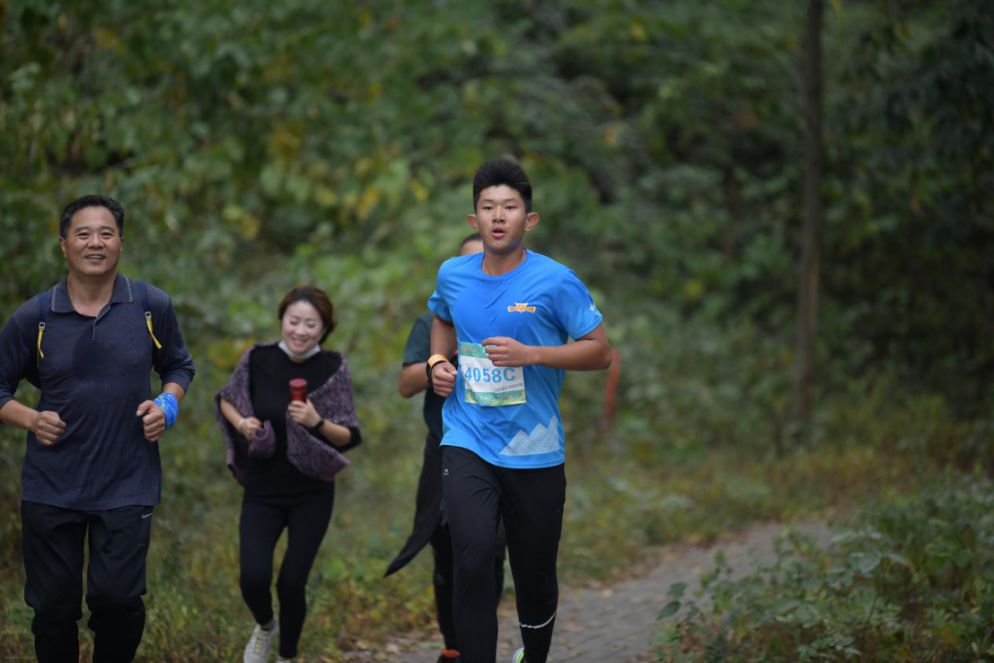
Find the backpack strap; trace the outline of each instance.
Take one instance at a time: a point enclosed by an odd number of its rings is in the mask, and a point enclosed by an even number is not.
[[[39,294],[38,299],[39,319],[37,329],[36,352],[36,366],[40,366],[40,361],[44,358],[44,354],[42,350],[42,343],[44,332],[46,326],[48,310],[50,306],[52,298],[52,290],[46,290]]]
[[[156,349],[161,349],[162,345],[154,334],[151,309],[149,305],[148,294],[148,285],[142,281],[135,281],[139,296],[144,313],[147,328],[150,336]]]
[[[48,312],[52,301],[53,290],[44,290],[38,297],[39,320],[37,328],[36,353],[36,365],[40,367],[40,362],[45,357],[41,346],[46,325]],[[147,329],[156,349],[161,349],[162,345],[155,335],[153,330],[152,315],[148,298],[148,285],[140,281],[135,281],[144,314]]]

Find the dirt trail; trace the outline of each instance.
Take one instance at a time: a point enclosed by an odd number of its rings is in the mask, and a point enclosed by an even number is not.
[[[652,640],[657,629],[657,614],[669,600],[666,593],[672,583],[687,582],[689,592],[699,587],[698,576],[714,569],[714,556],[721,549],[734,578],[750,573],[756,564],[771,562],[774,554],[774,541],[785,528],[779,524],[760,524],[708,546],[672,545],[659,548],[652,557],[654,563],[632,578],[605,587],[562,588],[557,621],[549,663],[599,663],[605,661],[628,663],[649,663],[654,661]],[[437,641],[421,642],[408,638],[399,638],[374,650],[352,653],[345,660],[355,663],[433,663],[438,654]],[[512,599],[502,602],[497,662],[506,663],[520,643]],[[795,526],[824,546],[830,534],[827,527],[819,522]]]

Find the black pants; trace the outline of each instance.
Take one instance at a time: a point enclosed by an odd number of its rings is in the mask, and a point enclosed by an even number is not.
[[[448,525],[444,524],[437,527],[430,540],[434,562],[433,583],[438,623],[447,649],[460,650],[453,617],[453,599],[454,579],[453,556],[451,537]],[[496,601],[498,605],[504,582],[504,545],[503,536],[500,536],[494,550],[493,561]]]
[[[285,658],[295,657],[306,614],[306,585],[311,568],[330,521],[334,502],[334,491],[331,490],[298,498],[277,498],[244,496],[240,520],[240,585],[243,598],[258,624],[267,624],[273,617],[271,590],[274,552],[277,541],[285,528],[288,533],[288,543],[277,581],[277,593],[279,601],[280,644],[278,653]]]
[[[496,657],[497,623],[493,555],[499,519],[503,518],[510,564],[515,585],[517,609],[526,660],[530,663],[545,663],[550,647],[558,599],[556,564],[561,531],[566,484],[564,466],[525,470],[500,468],[487,463],[471,452],[458,447],[444,446],[443,451],[443,492],[449,519],[455,564],[455,624],[463,663],[493,663]]]
[[[94,634],[94,663],[115,663],[132,661],[142,636],[145,622],[145,609],[141,597],[146,591],[146,557],[150,539],[152,506],[129,506],[103,511],[85,512],[24,501],[21,506],[23,535],[23,553],[26,576],[25,601],[35,610],[32,624],[37,658],[40,663],[78,663],[79,653],[77,621],[82,617],[81,604],[83,591],[84,541],[88,537],[89,562],[87,569],[86,601],[91,614],[88,625]]]

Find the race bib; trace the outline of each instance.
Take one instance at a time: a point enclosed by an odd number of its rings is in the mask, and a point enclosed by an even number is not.
[[[486,406],[504,406],[526,403],[524,379],[522,367],[496,367],[489,358],[482,344],[464,342],[459,344],[458,366],[464,380],[464,402]]]

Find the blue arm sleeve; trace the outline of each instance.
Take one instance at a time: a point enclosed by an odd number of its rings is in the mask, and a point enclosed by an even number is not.
[[[452,317],[446,297],[446,266],[452,259],[449,260],[441,266],[439,270],[435,289],[428,301],[428,306],[429,310],[442,319],[447,321],[451,321]]]

